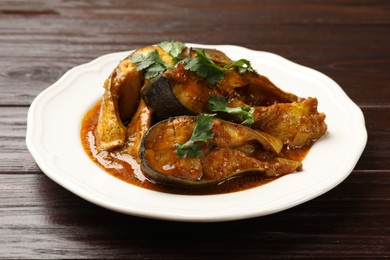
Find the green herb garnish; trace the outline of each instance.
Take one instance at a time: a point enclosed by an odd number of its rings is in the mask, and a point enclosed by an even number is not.
[[[197,50],[196,53],[198,57],[196,58],[192,57],[185,59],[185,69],[188,70],[195,72],[198,76],[206,79],[209,83],[213,84],[217,83],[223,79],[224,77],[224,73],[227,69],[224,68],[215,63],[211,60],[205,55],[204,50]]]
[[[182,144],[177,144],[176,149],[177,157],[181,158],[188,157],[199,157],[203,154],[201,150],[196,142],[206,142],[213,137],[213,133],[210,131],[213,125],[213,118],[216,114],[199,114],[196,120],[196,124],[192,134],[190,138],[186,143]]]
[[[257,75],[258,75],[257,71],[252,67],[250,61],[249,61],[245,59],[239,59],[241,60],[234,61],[228,65],[226,66],[229,68],[234,66],[237,67],[238,71],[242,74],[248,71],[255,73]]]
[[[243,59],[238,60],[231,63],[222,67],[214,62],[206,56],[204,50],[196,50],[197,58],[192,57],[185,59],[185,69],[196,72],[198,76],[206,79],[210,84],[214,84],[219,82],[224,79],[224,72],[232,67],[236,67],[241,74],[247,71],[253,72],[257,74],[251,65],[250,61]]]
[[[169,65],[164,62],[159,55],[158,51],[154,49],[154,51],[149,52],[146,56],[142,54],[138,54],[134,56],[131,58],[131,62],[135,63],[136,65],[136,71],[145,70],[145,74],[144,75],[146,79],[153,78],[159,75],[169,68]]]
[[[247,126],[249,126],[254,123],[254,116],[253,118],[254,109],[249,107],[239,107],[231,108],[226,105],[228,105],[226,100],[224,97],[218,98],[214,96],[211,96],[208,100],[208,106],[211,111],[216,112],[220,111],[230,113],[228,114],[234,115],[244,120],[240,123]]]
[[[184,43],[177,41],[164,41],[160,43],[159,42],[158,46],[171,55],[173,59],[173,63],[175,64],[181,60],[182,60],[181,54],[185,46]]]

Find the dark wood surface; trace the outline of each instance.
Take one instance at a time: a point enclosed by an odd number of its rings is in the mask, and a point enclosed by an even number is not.
[[[105,258],[148,259],[248,258],[252,259],[289,258],[390,258],[390,31],[390,2],[386,0],[272,0],[266,1],[232,0],[184,1],[179,0],[161,1],[86,1],[0,0],[0,258]],[[79,198],[47,178],[34,162],[25,145],[26,119],[28,108],[34,98],[71,68],[108,53],[132,49],[159,42],[166,39],[175,39],[187,42],[210,44],[233,44],[276,53],[296,62],[323,72],[340,84],[344,90],[363,110],[369,135],[367,146],[351,175],[341,184],[329,192],[311,201],[291,209],[265,217],[222,223],[180,223],[139,218],[116,213],[94,205]]]

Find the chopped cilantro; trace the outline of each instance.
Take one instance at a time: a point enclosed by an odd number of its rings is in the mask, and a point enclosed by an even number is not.
[[[181,55],[182,52],[185,46],[184,43],[177,41],[164,41],[160,43],[157,45],[172,56],[174,63],[175,64],[181,60],[182,60]]]
[[[224,77],[224,73],[227,69],[224,68],[215,63],[211,60],[205,55],[204,50],[197,50],[196,53],[198,57],[194,58],[194,57],[187,58],[185,61],[185,69],[188,70],[196,72],[196,74],[200,77],[205,78],[209,83],[213,84],[217,83],[223,79]]]
[[[242,74],[246,72],[247,71],[254,72],[252,73],[258,74],[251,65],[250,61],[249,61],[245,59],[239,59],[241,60],[234,61],[225,67],[229,68],[234,66],[237,67],[238,71]]]
[[[226,105],[228,105],[226,100],[224,97],[218,98],[214,96],[211,96],[208,100],[209,105],[209,109],[214,112],[222,111],[236,116],[242,119],[243,120],[241,124],[248,126],[249,126],[254,123],[254,116],[253,118],[254,109],[249,107],[239,107],[231,108]]]
[[[188,157],[199,157],[202,155],[202,151],[200,150],[199,145],[195,142],[206,142],[213,137],[213,133],[210,131],[213,125],[213,118],[216,114],[199,114],[196,120],[196,124],[192,134],[190,138],[186,143],[182,144],[177,144],[176,147],[177,157],[181,158]]]
[[[145,70],[145,75],[144,75],[146,79],[153,78],[164,72],[169,67],[161,58],[157,50],[153,50],[146,55],[140,54],[135,55],[131,58],[131,62],[135,63],[136,65],[136,71]]]
[[[232,67],[236,67],[241,74],[247,71],[253,72],[257,74],[251,65],[250,61],[243,59],[238,60],[231,63],[227,65],[222,67],[215,63],[210,59],[206,56],[204,50],[196,50],[197,57],[192,57],[185,59],[185,69],[196,72],[197,76],[204,78],[211,84],[215,84],[219,82],[224,79],[224,72]]]

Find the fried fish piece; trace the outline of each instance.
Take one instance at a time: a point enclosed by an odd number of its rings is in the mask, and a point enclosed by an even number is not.
[[[300,102],[298,101],[290,103],[278,103],[270,106],[262,107],[256,107],[254,111],[254,123],[253,128],[258,129],[278,138],[282,140],[283,144],[291,148],[299,148],[307,146],[319,139],[327,130],[327,126],[325,122],[325,113],[318,113],[317,106],[318,102],[316,98],[308,98]]]
[[[104,86],[105,90],[103,97],[96,130],[97,146],[98,150],[110,150],[124,145],[126,138],[126,129],[123,123],[130,120],[137,108],[140,98],[140,90],[144,83],[143,71],[139,71],[136,69],[136,65],[131,62],[131,57],[138,54],[146,54],[154,50],[157,50],[161,58],[168,64],[172,64],[172,57],[160,47],[152,45],[138,50],[128,57],[120,62],[105,82]]]
[[[139,150],[141,143],[143,137],[151,126],[152,121],[153,111],[148,107],[146,105],[143,99],[141,99],[138,108],[133,117],[131,121],[127,127],[127,138],[126,149],[129,154],[139,163],[140,162],[139,155]]]
[[[182,158],[177,156],[177,145],[185,143],[190,137],[195,127],[195,117],[187,116],[180,116],[167,119],[156,124],[148,130],[143,139],[140,149],[140,154],[142,169],[148,176],[159,182],[165,183],[196,186],[217,183],[233,176],[250,172],[264,173],[268,176],[276,176],[289,173],[300,169],[302,163],[277,157],[283,146],[280,140],[265,133],[244,126],[219,119],[214,118],[211,130],[212,134],[212,138],[203,143],[201,142],[197,144],[202,151],[200,157],[186,157]],[[263,160],[259,156],[255,156],[258,150],[272,154],[269,160]],[[249,152],[241,147],[249,144],[256,144],[256,146],[252,146],[255,151]]]

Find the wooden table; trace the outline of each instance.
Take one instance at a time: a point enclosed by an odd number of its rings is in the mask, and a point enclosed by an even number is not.
[[[289,258],[390,258],[390,45],[390,2],[386,0],[345,0],[313,1],[307,0],[253,1],[247,0],[171,1],[48,1],[40,0],[28,1],[0,0],[0,258],[108,258],[149,259],[248,258],[252,259]],[[293,61],[325,73],[341,85],[344,90],[363,110],[369,135],[368,144],[353,172],[344,182],[331,191],[311,201],[291,209],[265,217],[222,223],[180,223],[139,218],[115,213],[85,201],[53,182],[39,169],[25,145],[26,117],[29,106],[34,98],[71,68],[108,53],[128,50],[159,42],[166,39],[175,39],[187,42],[211,44],[232,44],[276,53]]]

